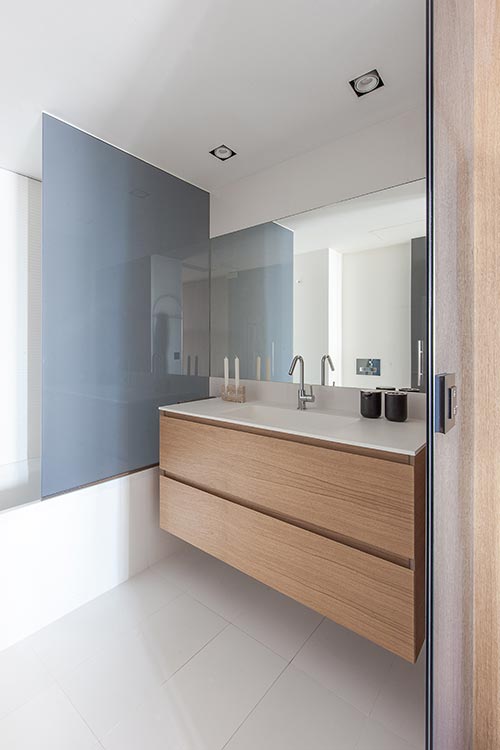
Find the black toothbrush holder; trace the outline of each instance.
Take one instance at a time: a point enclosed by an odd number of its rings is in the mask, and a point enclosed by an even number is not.
[[[407,394],[399,391],[389,391],[385,393],[385,416],[387,420],[395,422],[403,422],[407,420],[408,412],[408,398]]]
[[[382,391],[366,391],[362,390],[360,393],[360,412],[362,417],[366,418],[375,419],[380,417],[382,412]]]

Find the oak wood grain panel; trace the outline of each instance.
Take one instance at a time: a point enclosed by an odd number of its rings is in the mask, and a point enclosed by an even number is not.
[[[474,222],[474,512],[473,569],[474,615],[473,623],[474,643],[474,748],[491,750],[500,748],[500,439],[500,407],[498,374],[500,366],[500,119],[500,0],[476,0],[474,32]]]
[[[414,466],[321,448],[180,419],[161,418],[160,467],[170,476],[232,499],[251,502],[252,506],[335,532],[407,559],[414,559]]]
[[[160,417],[185,420],[197,423],[207,424],[221,428],[272,437],[288,441],[334,450],[405,464],[413,464],[415,457],[405,454],[394,453],[386,450],[380,450],[342,443],[284,432],[278,432],[260,427],[255,427],[249,424],[242,424],[217,420],[180,413],[162,411]]]
[[[425,640],[425,608],[426,598],[425,594],[426,574],[425,548],[426,498],[426,450],[417,454],[415,461],[414,499],[415,513],[415,525],[414,529],[415,539],[414,547],[415,551],[414,567],[415,581],[415,591],[414,608],[416,653],[418,654]]]
[[[321,536],[165,477],[160,477],[160,523],[162,528],[343,625],[410,661],[415,661],[417,648],[414,623],[414,573],[410,570],[353,549]]]
[[[433,582],[433,737],[435,750],[470,750],[472,746],[473,668],[472,607],[472,538],[474,414],[473,352],[474,330],[474,201],[473,128],[474,110],[473,62],[474,54],[474,0],[434,0],[434,182],[433,186],[434,200],[435,372],[455,372],[459,398],[459,413],[455,428],[445,435],[437,434],[434,439],[433,473],[434,477],[433,521],[434,537]],[[485,745],[476,750],[488,750]]]

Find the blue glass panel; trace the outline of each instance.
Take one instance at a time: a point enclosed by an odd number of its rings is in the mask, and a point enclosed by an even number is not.
[[[43,360],[42,455],[42,495],[47,496],[158,462],[158,405],[208,396],[209,352],[209,197],[208,193],[47,115],[43,120],[42,342]]]

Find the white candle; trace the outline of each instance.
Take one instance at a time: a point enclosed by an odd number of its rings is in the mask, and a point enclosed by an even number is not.
[[[237,392],[240,384],[240,381],[239,358],[235,356],[235,362],[234,360],[235,366],[235,388]]]
[[[270,381],[271,379],[271,361],[270,357],[267,357],[266,360],[266,381]]]
[[[257,356],[256,361],[256,380],[260,381],[261,379],[261,356]]]
[[[228,387],[229,381],[229,361],[228,356],[224,357],[224,385],[226,392]]]

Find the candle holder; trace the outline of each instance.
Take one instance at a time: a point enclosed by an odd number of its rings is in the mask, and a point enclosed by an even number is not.
[[[244,403],[246,400],[246,390],[245,386],[240,385],[237,390],[235,385],[230,384],[226,387],[222,386],[221,392],[221,396],[222,400],[233,402]]]

